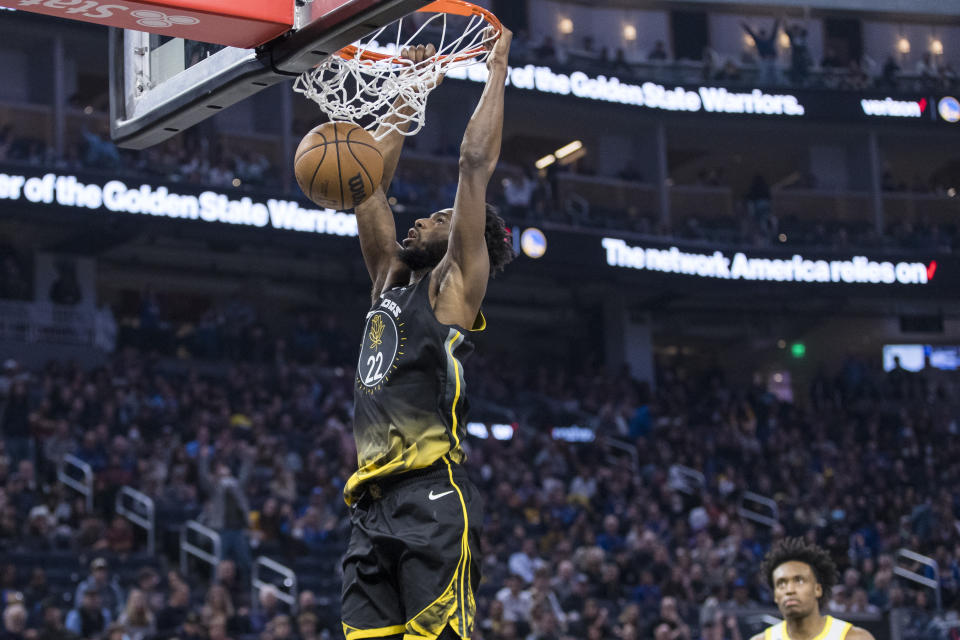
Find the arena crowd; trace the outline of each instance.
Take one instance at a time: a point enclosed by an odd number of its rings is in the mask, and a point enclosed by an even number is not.
[[[467,366],[472,396],[516,415],[515,434],[509,441],[469,439],[470,471],[488,501],[483,543],[485,579],[478,593],[478,639],[527,639],[742,638],[750,631],[737,626],[737,614],[770,604],[770,596],[756,570],[767,548],[783,535],[804,535],[829,548],[844,577],[831,595],[829,610],[838,615],[912,609],[916,638],[927,638],[936,613],[929,592],[911,590],[893,578],[894,553],[904,546],[937,559],[945,609],[957,607],[960,582],[960,461],[955,383],[896,370],[887,374],[852,355],[839,372],[817,374],[806,397],[786,403],[762,387],[732,385],[721,370],[694,371],[678,363],[660,363],[657,390],[589,364],[536,367],[481,353]],[[350,430],[351,368],[285,362],[238,364],[200,374],[197,361],[177,364],[128,347],[103,367],[88,371],[60,362],[31,372],[8,360],[1,376],[3,447],[0,463],[0,588],[5,638],[221,638],[275,640],[339,637],[337,562],[350,528],[340,492],[356,461]],[[225,556],[211,581],[200,566],[182,576],[176,566],[176,528],[193,516],[221,533]],[[156,501],[158,516],[157,557],[144,555],[142,536],[112,509],[121,486],[135,487]],[[250,596],[251,560],[261,554],[296,568],[303,590],[293,611],[269,588]],[[93,507],[55,480],[58,462],[68,453],[91,465],[95,478]],[[774,528],[738,516],[739,498],[746,489],[774,498],[780,521]],[[593,443],[554,440],[551,428],[572,417],[596,433]],[[683,480],[677,464],[703,472],[703,486]]]

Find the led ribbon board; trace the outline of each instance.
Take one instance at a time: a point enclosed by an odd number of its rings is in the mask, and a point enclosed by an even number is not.
[[[664,248],[633,246],[621,239],[606,237],[601,240],[608,266],[627,269],[733,281],[823,283],[869,285],[927,285],[934,279],[938,266],[935,259],[927,263],[911,261],[872,260],[864,256],[852,256],[848,258],[810,258],[797,253],[788,258],[755,257],[743,252],[728,252],[717,250],[707,253],[679,249],[675,246]]]
[[[204,190],[198,193],[178,193],[166,187],[143,183],[133,186],[116,179],[103,182],[82,182],[76,175],[51,173],[35,176],[0,172],[0,201],[24,202],[44,206],[78,209],[94,212],[145,215],[156,217],[315,233],[338,236],[356,236],[358,232],[355,215],[328,209],[306,208],[296,201],[269,197],[264,201],[245,195],[227,194],[212,190]]]

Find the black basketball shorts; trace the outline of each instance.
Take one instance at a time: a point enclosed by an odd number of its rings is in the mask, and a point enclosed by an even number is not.
[[[474,594],[480,580],[479,538],[482,515],[482,499],[462,468],[443,459],[438,466],[407,473],[390,480],[365,484],[365,492],[351,509],[352,528],[350,540],[343,562],[342,620],[346,640],[400,636],[405,640],[435,640],[448,625],[462,638],[470,638],[476,610]]]

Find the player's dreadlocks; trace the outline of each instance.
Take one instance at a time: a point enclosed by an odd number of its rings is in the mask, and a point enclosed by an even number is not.
[[[499,215],[497,208],[487,203],[486,208],[485,239],[490,262],[490,273],[492,277],[504,269],[505,265],[512,261],[515,255],[512,246],[512,235],[507,229],[504,221]]]
[[[761,573],[772,590],[774,587],[773,574],[777,567],[787,562],[795,561],[804,563],[811,567],[813,573],[822,590],[822,595],[818,602],[823,607],[829,598],[833,587],[837,581],[837,567],[827,552],[814,544],[809,544],[802,538],[785,538],[776,544],[765,557],[761,566]]]

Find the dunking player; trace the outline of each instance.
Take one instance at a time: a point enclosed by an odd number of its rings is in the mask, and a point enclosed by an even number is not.
[[[774,599],[785,621],[768,628],[762,633],[756,635],[750,640],[875,640],[868,631],[832,617],[820,614],[820,605],[826,601],[837,578],[836,566],[826,551],[799,538],[787,538],[777,543],[764,559],[761,571],[774,593]]]
[[[403,136],[393,132],[380,142],[385,164],[382,182],[372,198],[356,208],[361,248],[373,284],[371,309],[367,315],[356,380],[354,429],[359,467],[344,486],[344,498],[351,507],[352,534],[343,565],[342,620],[346,639],[390,638],[408,640],[469,638],[474,624],[474,593],[480,578],[478,551],[481,500],[462,470],[464,419],[467,408],[462,362],[473,349],[468,334],[485,326],[480,309],[490,277],[514,257],[503,221],[485,201],[487,185],[499,158],[502,134],[503,100],[511,33],[505,29],[488,57],[489,78],[462,140],[458,190],[452,207],[418,220],[398,245],[394,220],[386,195],[401,152]],[[417,64],[434,53],[433,45],[405,50],[403,55]]]

